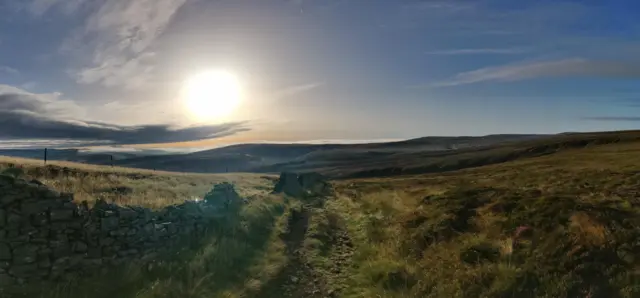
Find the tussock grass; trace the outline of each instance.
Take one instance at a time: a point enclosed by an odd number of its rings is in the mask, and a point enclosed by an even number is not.
[[[345,282],[349,290],[344,297],[640,297],[640,202],[637,197],[640,186],[640,147],[637,142],[593,147],[508,163],[439,174],[343,181],[336,183],[338,198],[326,206],[343,215],[357,244],[351,275]]]

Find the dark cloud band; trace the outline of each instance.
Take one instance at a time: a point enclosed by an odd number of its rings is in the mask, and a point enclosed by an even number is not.
[[[9,94],[0,94],[0,138],[7,139],[36,139],[40,138],[53,139],[65,139],[93,141],[106,141],[113,144],[145,144],[183,142],[192,141],[222,137],[249,130],[245,122],[239,122],[178,128],[174,128],[168,125],[156,125],[124,126],[100,122],[76,120],[57,115],[54,111],[59,108],[54,105],[52,101],[45,101],[35,95],[27,94]]]

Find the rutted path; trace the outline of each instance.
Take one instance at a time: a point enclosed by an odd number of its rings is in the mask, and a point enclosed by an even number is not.
[[[343,281],[348,273],[347,269],[350,264],[353,251],[351,239],[345,229],[332,225],[329,230],[328,239],[325,239],[328,250],[326,257],[329,268],[317,268],[312,263],[310,252],[305,249],[304,245],[305,239],[309,237],[309,226],[314,217],[323,210],[309,207],[303,207],[298,210],[293,209],[289,218],[287,233],[282,236],[286,244],[286,251],[289,261],[283,270],[254,297],[342,297],[341,292],[345,289],[336,281]]]
[[[345,228],[340,226],[331,230],[333,241],[332,250],[330,256],[331,271],[330,273],[334,281],[338,281],[331,284],[332,289],[330,294],[334,294],[333,296],[337,297],[341,296],[340,294],[344,291],[343,284],[337,282],[344,282],[349,276],[348,270],[351,265],[351,259],[353,255],[353,244],[349,235]]]
[[[280,236],[285,245],[286,263],[280,265],[281,270],[255,293],[251,297],[341,297],[345,287],[345,281],[348,280],[353,252],[353,246],[343,220],[339,215],[325,208],[328,200],[334,199],[331,186],[322,175],[315,173],[282,173],[275,186],[274,193],[283,193],[293,201],[289,205],[289,214],[286,231]]]

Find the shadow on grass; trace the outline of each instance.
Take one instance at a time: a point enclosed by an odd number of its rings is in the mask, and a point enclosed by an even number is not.
[[[91,277],[79,277],[63,283],[39,286],[32,289],[21,289],[8,297],[32,297],[53,298],[72,297],[76,298],[149,297],[216,297],[244,282],[248,276],[251,265],[262,256],[277,220],[284,212],[284,205],[280,202],[256,202],[219,220],[206,232],[204,237],[182,243],[182,249],[177,249],[148,265],[126,265],[119,268],[112,268]]]

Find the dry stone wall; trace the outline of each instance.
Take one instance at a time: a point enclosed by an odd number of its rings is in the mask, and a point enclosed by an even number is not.
[[[202,202],[187,202],[157,211],[138,207],[122,207],[99,200],[91,209],[85,202],[78,204],[74,202],[72,194],[60,193],[36,181],[29,182],[9,176],[0,175],[0,287],[42,280],[53,280],[93,272],[109,265],[115,265],[130,261],[143,262],[155,259],[161,252],[181,243],[186,237],[200,237],[215,219],[226,215],[231,204],[243,203],[231,184],[216,185]]]

